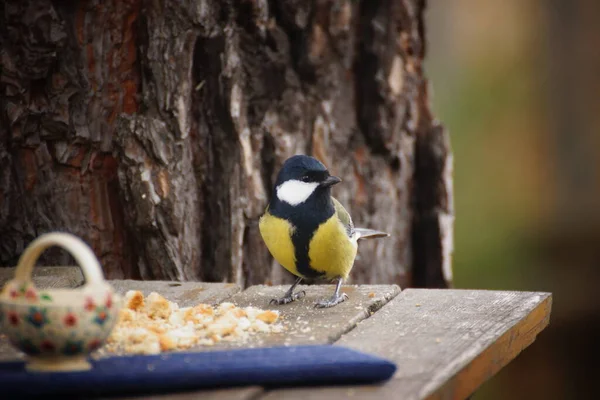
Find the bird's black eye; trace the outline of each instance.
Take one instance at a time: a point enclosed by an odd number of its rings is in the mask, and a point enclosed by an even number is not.
[[[310,177],[305,175],[306,176],[302,176],[301,178],[301,181],[305,182],[309,182],[310,181]]]

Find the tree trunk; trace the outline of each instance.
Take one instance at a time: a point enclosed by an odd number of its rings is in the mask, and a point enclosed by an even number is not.
[[[2,8],[1,23],[3,111],[0,138],[0,264],[14,264],[26,245],[43,231],[66,230],[81,236],[93,246],[108,277],[219,281],[247,284],[290,281],[290,277],[271,260],[258,232],[257,222],[266,205],[276,171],[287,157],[297,153],[313,154],[344,180],[333,192],[352,214],[357,225],[390,231],[392,238],[361,244],[352,279],[358,283],[398,283],[404,286],[444,286],[451,281],[450,261],[452,226],[451,161],[447,134],[430,114],[422,63],[425,52],[423,19],[424,1],[345,0],[321,1],[240,0],[236,1],[89,1],[7,0]],[[66,262],[61,252],[48,252],[42,261],[47,264]]]

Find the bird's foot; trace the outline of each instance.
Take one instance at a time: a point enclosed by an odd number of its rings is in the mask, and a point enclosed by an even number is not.
[[[339,294],[335,294],[331,297],[320,301],[315,304],[315,308],[327,308],[332,307],[336,305],[345,301],[348,297],[346,293],[342,293],[341,295]]]
[[[306,295],[305,291],[298,291],[300,292],[292,293],[287,293],[283,297],[279,298],[275,298],[271,300],[269,304],[274,305],[282,305],[290,303],[296,300],[302,299]]]

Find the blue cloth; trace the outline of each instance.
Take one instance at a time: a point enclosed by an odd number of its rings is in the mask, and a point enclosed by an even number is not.
[[[0,362],[0,397],[9,399],[18,396],[77,396],[88,398],[94,396],[159,393],[232,386],[257,385],[269,387],[374,383],[390,379],[397,367],[387,360],[339,346],[321,345],[315,346],[280,347],[219,351],[171,353],[161,355],[112,357],[92,361],[93,367],[91,371],[43,373],[26,371],[23,362]]]

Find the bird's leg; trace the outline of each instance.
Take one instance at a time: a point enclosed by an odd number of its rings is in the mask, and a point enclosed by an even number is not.
[[[343,282],[343,278],[339,278],[336,287],[335,291],[333,296],[327,299],[322,300],[316,303],[315,306],[317,308],[327,308],[332,307],[346,300],[349,297],[344,293],[340,294],[340,289]]]
[[[283,297],[278,299],[271,299],[270,304],[282,305],[289,303],[302,298],[305,296],[305,291],[300,291],[294,294],[293,291],[300,282],[304,278],[298,277],[294,284],[290,287]]]

